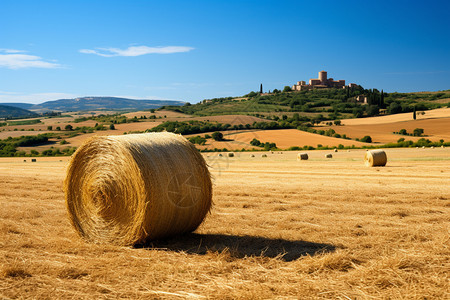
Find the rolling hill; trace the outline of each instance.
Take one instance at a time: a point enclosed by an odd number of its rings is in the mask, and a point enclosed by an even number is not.
[[[4,105],[0,105],[0,118],[21,118],[37,116],[37,114],[28,110],[16,107]]]
[[[80,97],[82,98],[68,99],[61,99],[52,101],[48,101],[40,104],[34,105],[29,109],[37,112],[52,111],[82,111],[105,110],[132,110],[155,109],[167,105],[181,106],[186,103],[182,101],[164,100],[141,100],[113,97]]]
[[[5,106],[15,107],[23,109],[28,110],[34,106],[34,104],[28,103],[1,103],[1,105],[7,105]]]

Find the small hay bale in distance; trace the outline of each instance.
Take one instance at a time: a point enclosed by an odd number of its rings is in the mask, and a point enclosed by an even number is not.
[[[371,150],[365,153],[364,160],[366,166],[370,167],[381,166],[385,166],[387,162],[387,156],[384,150],[383,150],[377,149],[379,150]]]
[[[230,152],[229,154],[228,152],[228,157],[234,157],[234,153]]]
[[[267,154],[262,154],[261,157],[267,157]]]
[[[308,160],[308,158],[309,158],[307,153],[298,153],[297,155],[297,159],[298,161],[303,160]]]
[[[255,155],[253,154],[251,154],[250,157],[255,157]]]
[[[332,158],[333,157],[331,153],[327,154],[326,153],[325,158]]]
[[[34,159],[31,159],[31,162],[36,162],[38,160]]]
[[[90,242],[123,245],[141,244],[149,241],[173,236],[193,231],[201,224],[211,207],[212,189],[210,174],[204,159],[192,144],[180,135],[165,132],[161,133],[131,134],[120,136],[99,136],[88,139],[74,154],[69,164],[64,185],[66,203],[71,223],[82,238]]]
[[[220,153],[217,155],[220,157],[224,156]]]
[[[337,150],[335,147],[334,152],[338,152],[338,148]]]

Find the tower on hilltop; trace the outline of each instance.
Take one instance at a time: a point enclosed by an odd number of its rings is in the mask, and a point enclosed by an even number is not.
[[[319,74],[318,80],[319,79],[322,85],[326,85],[328,80],[327,79],[327,72],[325,71],[321,71],[317,74]]]

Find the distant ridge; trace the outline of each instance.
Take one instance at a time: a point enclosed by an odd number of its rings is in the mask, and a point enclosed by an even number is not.
[[[4,105],[12,107],[15,107],[23,109],[28,110],[34,106],[34,104],[28,103],[0,103],[0,105]]]
[[[38,116],[37,114],[28,110],[17,107],[9,106],[1,104],[0,107],[0,118],[20,118]]]
[[[8,103],[8,106],[12,106],[23,109],[26,109],[40,113],[48,111],[58,111],[62,112],[69,111],[116,110],[120,111],[127,110],[132,110],[155,109],[165,105],[178,106],[183,105],[187,102],[171,100],[140,100],[115,97],[79,97],[81,98],[67,99],[62,99],[51,101],[47,101],[40,104],[18,103]]]

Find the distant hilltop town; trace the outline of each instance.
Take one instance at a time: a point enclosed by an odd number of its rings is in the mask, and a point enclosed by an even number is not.
[[[327,72],[325,71],[320,71],[318,74],[318,78],[316,79],[310,79],[308,84],[307,85],[305,81],[298,81],[296,85],[295,83],[292,87],[292,91],[302,91],[314,89],[325,88],[345,88],[345,80],[335,80],[332,78],[327,78]],[[348,86],[351,88],[358,86],[354,83],[350,83]]]

